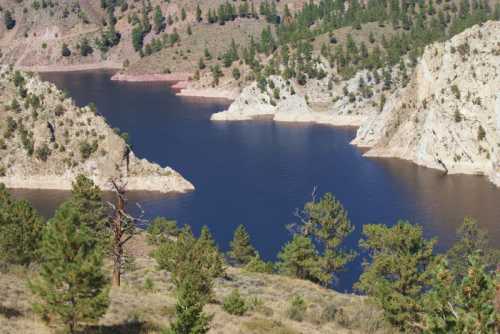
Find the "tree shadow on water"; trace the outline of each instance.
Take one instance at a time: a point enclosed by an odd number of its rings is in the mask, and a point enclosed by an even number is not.
[[[82,330],[77,333],[81,334],[146,334],[150,333],[154,331],[161,331],[158,327],[146,322],[136,321],[138,322],[129,322],[121,324],[109,325],[101,325],[89,326]]]
[[[0,315],[2,315],[8,319],[15,318],[22,316],[22,312],[14,308],[9,307],[1,305],[0,306]]]

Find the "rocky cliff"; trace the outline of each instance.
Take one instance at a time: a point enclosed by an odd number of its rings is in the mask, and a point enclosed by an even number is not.
[[[71,99],[53,85],[27,73],[15,71],[4,65],[0,70],[0,168],[0,182],[12,188],[53,189],[70,189],[75,176],[82,173],[90,177],[103,189],[110,189],[110,180],[120,178],[127,183],[128,190],[140,190],[166,192],[186,192],[194,189],[192,184],[171,168],[163,168],[158,165],[137,157],[126,142],[127,135],[111,128],[92,106],[81,108],[76,107]]]
[[[489,176],[492,181],[498,184],[500,138],[499,131],[499,110],[495,108],[497,95],[500,91],[500,22],[491,21],[481,26],[475,26],[443,43],[436,43],[427,47],[415,70],[407,87],[397,91],[388,98],[381,112],[373,114],[359,129],[354,144],[371,148],[365,155],[376,157],[394,157],[410,160],[420,165],[443,170],[449,173],[483,174]]]
[[[340,117],[337,111],[316,111],[311,108],[304,94],[296,93],[301,89],[294,81],[286,80],[279,76],[272,76],[267,80],[267,84],[265,87],[254,82],[242,90],[240,94],[231,105],[228,110],[213,114],[211,118],[214,121],[237,121],[257,119],[262,117],[271,118],[275,121],[280,122],[313,123],[335,125],[352,125],[357,123],[357,118],[350,115],[346,117]]]

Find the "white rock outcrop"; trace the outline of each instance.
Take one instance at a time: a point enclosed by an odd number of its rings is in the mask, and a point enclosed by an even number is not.
[[[256,119],[261,118],[270,118],[277,122],[320,123],[328,123],[336,121],[331,114],[313,111],[308,104],[305,98],[295,93],[297,88],[292,81],[285,81],[281,76],[271,76],[268,80],[269,83],[264,91],[259,88],[256,82],[243,89],[241,93],[230,106],[228,110],[213,114],[210,120],[217,121],[239,121]]]
[[[126,184],[128,190],[155,191],[166,193],[173,192],[185,192],[194,190],[193,185],[174,170],[168,167],[164,168],[158,165],[136,157],[118,131],[111,129],[103,117],[99,115],[90,107],[79,108],[52,84],[45,82],[30,74],[19,72],[22,83],[16,86],[15,73],[6,65],[0,68],[0,155],[0,182],[11,188],[46,189],[71,189],[72,183],[77,175],[84,174],[105,190],[111,189],[110,181],[119,179]]]
[[[412,161],[420,165],[443,170],[449,173],[486,174],[495,184],[500,185],[499,167],[499,157],[500,143],[498,112],[495,107],[500,89],[500,22],[490,21],[481,26],[475,26],[443,43],[436,43],[427,47],[415,70],[407,87],[396,92],[388,98],[382,111],[371,116],[359,129],[353,144],[371,148],[365,155],[380,157],[395,157]]]

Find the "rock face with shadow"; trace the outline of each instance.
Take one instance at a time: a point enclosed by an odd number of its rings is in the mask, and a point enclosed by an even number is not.
[[[103,189],[110,189],[112,179],[120,179],[127,184],[127,189],[164,192],[186,192],[194,189],[193,185],[174,170],[168,167],[163,167],[136,156],[126,141],[127,135],[111,128],[92,106],[82,108],[76,107],[72,100],[52,84],[43,81],[31,74],[15,71],[4,65],[0,70],[0,88],[2,92],[0,96],[0,182],[11,188],[46,189],[71,189],[72,180],[79,174],[85,174]]]
[[[499,170],[499,160],[500,140],[496,108],[497,97],[500,87],[500,22],[490,21],[481,26],[477,25],[446,41],[427,46],[406,88],[398,90],[389,97],[382,111],[373,115],[361,126],[353,143],[357,145],[371,148],[365,155],[380,157],[396,157],[412,161],[420,165],[443,170],[448,173],[482,174],[488,176],[495,184],[500,185]]]

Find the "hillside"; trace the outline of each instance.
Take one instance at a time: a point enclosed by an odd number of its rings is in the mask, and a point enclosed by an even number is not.
[[[449,173],[484,174],[498,184],[500,138],[498,130],[498,122],[500,109],[496,107],[500,85],[500,22],[496,21],[473,27],[444,43],[436,43],[427,47],[414,72],[407,87],[389,97],[382,111],[371,116],[358,131],[354,144],[371,148],[365,155],[373,157],[394,157],[410,160],[420,165],[443,170]]]
[[[158,62],[159,58],[141,60],[141,53],[133,49],[133,30],[137,19],[144,19],[144,10],[151,25],[150,31],[144,34],[142,44],[146,45],[155,40],[167,40],[174,32],[182,37],[181,41],[187,37],[186,29],[189,25],[194,31],[205,31],[208,25],[206,15],[209,9],[216,11],[221,4],[226,4],[226,0],[194,1],[174,0],[170,1],[154,0],[143,3],[138,1],[104,1],[98,0],[56,1],[0,0],[0,13],[4,22],[6,11],[10,12],[15,25],[9,30],[5,24],[0,25],[0,63],[14,65],[21,69],[41,71],[55,71],[103,68],[121,69],[126,65],[138,62],[136,66],[131,68],[130,72],[135,73],[134,68],[144,68],[140,73],[150,73],[154,63],[155,73],[161,72],[167,67]],[[235,27],[221,26],[224,30],[216,35],[226,39],[215,44],[211,42],[210,47],[227,47]],[[156,31],[154,14],[158,6],[163,16],[163,27]],[[290,10],[295,11],[302,7],[304,0],[287,1]],[[86,39],[90,47],[89,52],[82,52],[81,46]],[[201,23],[196,18],[196,10],[198,4],[202,12]],[[238,29],[239,35],[247,34],[247,24]],[[62,51],[65,44],[70,54],[63,56]],[[265,20],[255,20],[251,24],[258,26]],[[277,3],[278,10],[283,10],[283,3]],[[253,1],[257,10],[261,1]],[[115,41],[111,31],[118,33]],[[169,67],[174,68],[174,63],[169,62]],[[181,43],[175,49],[179,53]]]
[[[110,189],[110,180],[121,178],[130,190],[147,190],[165,192],[186,192],[194,189],[192,185],[174,170],[168,167],[164,168],[137,157],[126,142],[127,134],[110,128],[103,117],[98,115],[93,105],[82,108],[76,107],[71,99],[53,85],[42,81],[37,77],[27,73],[15,71],[3,65],[0,69],[0,85],[2,92],[0,96],[0,129],[1,133],[0,144],[0,183],[13,188],[70,189],[74,178],[79,174],[84,174],[90,177],[103,189]]]
[[[206,313],[214,315],[209,333],[282,334],[292,334],[307,333],[315,334],[380,333],[392,333],[383,320],[382,313],[369,303],[365,297],[343,294],[319,286],[309,282],[278,275],[253,273],[229,266],[226,277],[216,280],[214,289],[215,295],[214,301],[206,306]],[[138,234],[130,245],[135,257],[134,264],[124,277],[124,281],[121,287],[112,289],[110,306],[105,316],[89,333],[107,333],[120,334],[140,333],[157,334],[175,318],[175,305],[176,299],[174,285],[168,280],[169,274],[156,268],[156,262],[147,255],[149,249],[144,240],[144,234]],[[31,270],[20,268],[12,268],[0,276],[0,298],[2,302],[0,309],[0,326],[3,334],[31,333],[44,334],[54,333],[54,329],[47,326],[34,315],[31,309],[32,296],[25,283],[27,278],[34,274]],[[251,310],[241,317],[226,313],[222,308],[222,301],[234,288],[238,288],[243,296],[251,306]],[[306,301],[307,309],[302,321],[291,320],[286,314],[293,296],[300,296]]]
[[[4,23],[0,30],[1,62],[37,71],[83,69],[109,67],[120,70],[112,80],[145,81],[174,81],[178,95],[226,98],[236,100],[229,109],[211,117],[216,121],[235,121],[264,116],[287,122],[312,122],[331,125],[361,127],[354,143],[371,149],[367,155],[404,158],[425,166],[442,169],[451,173],[485,174],[498,184],[498,136],[495,132],[494,91],[498,85],[496,48],[492,53],[474,36],[477,46],[463,50],[460,44],[454,45],[456,52],[444,49],[434,55],[429,50],[430,44],[456,38],[468,28],[492,20],[481,29],[484,35],[491,36],[499,30],[500,4],[495,0],[457,1],[388,2],[379,0],[358,3],[328,0],[312,1],[179,1],[75,1],[71,3],[47,2],[40,6],[12,0],[0,0]],[[11,11],[16,23],[8,27],[5,17],[7,11]],[[421,87],[429,83],[438,90],[427,91]],[[474,68],[464,65],[466,61],[474,61]],[[497,41],[492,36],[493,49]],[[437,139],[441,145],[431,144]]]

